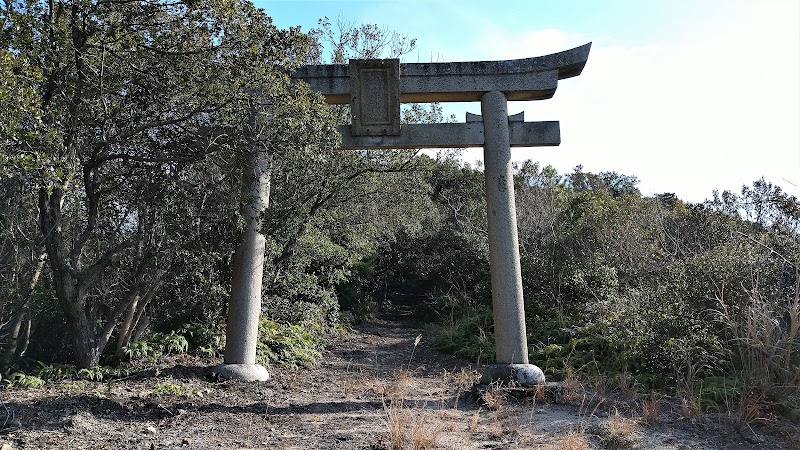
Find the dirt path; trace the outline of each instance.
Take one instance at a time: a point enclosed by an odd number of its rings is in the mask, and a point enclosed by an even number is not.
[[[397,444],[407,448],[500,449],[524,448],[579,449],[628,448],[662,450],[715,449],[781,449],[800,448],[797,426],[777,425],[742,431],[722,416],[705,420],[701,427],[682,415],[678,404],[658,403],[654,423],[645,424],[641,398],[620,399],[621,395],[597,390],[586,391],[578,384],[550,388],[538,395],[507,389],[473,390],[477,372],[468,362],[433,351],[428,334],[398,319],[363,325],[340,339],[328,352],[317,367],[292,371],[272,368],[273,380],[262,385],[208,380],[205,369],[216,361],[187,357],[173,358],[165,368],[110,383],[79,381],[51,383],[40,389],[0,391],[0,397],[15,416],[11,423],[0,406],[0,425],[9,422],[0,432],[0,445],[13,449],[57,448],[62,449],[200,449],[225,448],[248,449],[380,449]],[[418,347],[413,342],[421,334]]]

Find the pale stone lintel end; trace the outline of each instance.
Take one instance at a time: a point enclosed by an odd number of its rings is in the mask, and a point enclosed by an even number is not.
[[[468,123],[477,122],[481,122],[481,124],[483,120],[482,115],[481,115],[468,112],[466,114],[466,122]]]
[[[524,111],[517,114],[509,116],[509,122],[524,122]]]

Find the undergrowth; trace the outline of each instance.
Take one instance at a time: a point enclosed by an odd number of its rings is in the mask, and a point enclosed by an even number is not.
[[[570,326],[568,320],[543,320],[528,324],[529,338],[529,360],[543,369],[550,380],[578,379],[583,381],[600,382],[622,393],[667,394],[683,400],[683,415],[701,423],[707,413],[727,413],[746,424],[762,421],[773,412],[794,420],[800,417],[800,301],[798,297],[782,302],[771,301],[754,294],[745,306],[735,309],[723,303],[712,316],[719,322],[690,334],[675,336],[664,335],[662,341],[663,363],[662,370],[654,370],[647,354],[631,351],[635,344],[620,339],[621,333],[607,333],[607,328],[592,325]],[[491,311],[486,310],[454,321],[440,331],[432,342],[438,349],[469,359],[487,363],[493,361],[494,345]],[[715,327],[720,330],[717,334],[710,333]]]
[[[285,324],[262,317],[259,322],[259,339],[257,345],[257,363],[264,365],[276,364],[291,368],[313,365],[322,355],[322,351],[332,336],[344,332],[343,328],[336,327],[332,328],[326,327],[315,321],[307,321],[296,324]]]

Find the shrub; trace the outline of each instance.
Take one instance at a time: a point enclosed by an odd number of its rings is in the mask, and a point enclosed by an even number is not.
[[[272,320],[261,317],[259,321],[259,339],[257,345],[257,360],[259,364],[267,365],[275,363],[290,367],[296,367],[300,365],[311,365],[319,359],[325,342],[325,329],[316,322],[307,322],[291,325],[282,324]]]
[[[34,375],[29,375],[19,372],[13,372],[10,376],[3,380],[5,383],[7,388],[19,388],[24,389],[39,388],[45,384],[46,381]]]
[[[44,380],[51,381],[56,380],[56,381],[74,378],[78,373],[76,366],[69,364],[46,364],[38,361],[39,367],[35,375]]]
[[[174,332],[183,336],[187,341],[189,350],[208,356],[213,357],[221,355],[224,351],[225,343],[225,334],[223,331],[200,324],[185,324]]]
[[[438,349],[458,356],[483,362],[494,361],[495,357],[495,345],[493,333],[493,320],[492,311],[484,309],[477,312],[473,315],[467,316],[456,320],[448,327],[439,332],[434,338],[432,344]]]

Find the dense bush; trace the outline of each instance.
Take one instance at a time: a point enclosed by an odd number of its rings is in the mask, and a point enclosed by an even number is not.
[[[773,401],[799,389],[800,363],[798,356],[797,265],[800,260],[798,228],[800,201],[761,179],[737,195],[727,191],[702,204],[686,204],[670,193],[644,198],[635,187],[636,179],[612,173],[590,174],[577,167],[573,173],[561,176],[551,168],[528,162],[517,166],[517,204],[530,359],[555,378],[577,375],[607,378],[630,377],[642,387],[697,391],[713,398],[716,380],[724,380],[734,394],[758,392]],[[442,349],[473,358],[487,354],[480,344],[491,339],[489,327],[476,327],[484,315],[467,313],[461,320],[450,321],[435,342]]]

